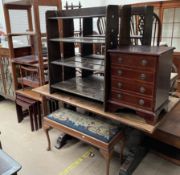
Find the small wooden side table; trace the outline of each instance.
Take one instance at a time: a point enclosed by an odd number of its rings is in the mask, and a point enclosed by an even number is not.
[[[21,169],[21,165],[18,163],[13,159],[6,153],[2,150],[0,148],[0,174],[3,175],[17,175],[17,172]]]

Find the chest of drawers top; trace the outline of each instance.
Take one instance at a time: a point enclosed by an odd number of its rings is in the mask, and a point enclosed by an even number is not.
[[[156,46],[121,46],[121,47],[116,49],[112,49],[108,50],[108,52],[115,53],[130,54],[144,55],[153,56],[159,56],[164,53],[169,51],[170,50],[174,50],[174,47],[158,46],[160,47]]]

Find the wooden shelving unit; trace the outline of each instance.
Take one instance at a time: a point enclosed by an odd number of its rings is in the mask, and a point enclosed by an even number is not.
[[[49,64],[49,75],[50,93],[58,91],[62,91],[68,93],[80,96],[103,103],[105,94],[104,83],[104,76],[107,65],[105,65],[106,54],[104,55],[97,55],[93,53],[93,48],[94,44],[101,44],[105,45],[106,49],[112,49],[116,47],[118,42],[124,43],[123,39],[127,39],[127,32],[123,31],[122,27],[117,25],[120,23],[118,22],[120,17],[124,25],[129,24],[128,19],[130,20],[130,8],[126,6],[120,7],[115,5],[111,5],[107,7],[86,8],[64,11],[49,11],[46,16],[47,24],[47,28]],[[106,35],[101,35],[93,34],[93,19],[99,17],[104,17],[106,20]],[[82,20],[82,35],[78,37],[74,37],[74,19],[81,18]],[[78,43],[80,46],[80,53],[77,54],[75,51],[75,43]],[[62,33],[59,32],[59,21],[63,22],[61,27]],[[122,35],[118,39],[119,29]],[[120,9],[122,13],[118,13]],[[129,28],[126,29],[129,31]]]
[[[40,85],[46,84],[48,82],[45,73],[47,69],[47,58],[43,57],[43,52],[42,54],[43,49],[42,42],[42,37],[46,37],[46,34],[41,32],[40,17],[40,11],[39,7],[42,6],[49,6],[47,7],[54,6],[58,8],[56,9],[61,9],[61,1],[59,0],[51,0],[53,1],[47,0],[28,0],[20,1],[16,0],[18,1],[4,1],[4,11],[6,22],[7,34],[9,47],[9,51],[10,57],[12,61],[12,68],[14,87],[15,90],[18,90],[23,83],[23,87],[24,87],[28,86],[32,88],[37,87]],[[28,27],[27,32],[12,32],[11,20],[10,13],[12,10],[21,11],[25,11],[27,14]],[[29,38],[29,44],[27,47],[29,48],[27,52],[22,51],[17,55],[15,52],[14,45],[13,43],[14,37],[22,37],[20,36],[25,36]],[[30,71],[29,71],[27,76],[23,77],[18,76],[22,73],[18,73],[16,72],[21,72],[21,66],[23,66],[27,68],[27,70],[32,70]],[[34,70],[38,73],[36,78],[30,78],[29,73]],[[33,17],[34,19],[34,25],[33,22]],[[27,82],[30,81],[29,83]]]
[[[98,101],[103,102],[104,94],[104,77],[97,75],[97,72],[101,72],[104,73],[104,63],[105,55],[99,55],[93,54],[93,44],[105,44],[105,37],[99,36],[93,36],[93,18],[97,17],[102,16],[106,17],[106,7],[99,7],[97,8],[88,8],[78,9],[63,11],[53,11],[48,12],[46,17],[47,21],[48,52],[49,54],[49,68],[50,90],[51,93],[58,90],[80,96],[90,99]],[[74,37],[74,19],[81,18],[83,27],[82,35],[78,37]],[[80,46],[80,53],[75,53],[75,43],[78,43]],[[62,27],[63,32],[62,36],[59,31],[59,21],[62,21]],[[118,8],[115,5],[114,8]],[[59,46],[62,45],[62,47]]]

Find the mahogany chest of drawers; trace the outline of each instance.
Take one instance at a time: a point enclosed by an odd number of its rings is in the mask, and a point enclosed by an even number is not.
[[[168,100],[170,84],[170,77],[172,61],[172,54],[174,48],[166,47],[137,46],[125,46],[118,49],[109,50],[107,54],[106,65],[107,70],[105,76],[105,111],[109,111],[114,112],[119,109],[128,108],[134,110],[137,114],[141,116],[145,119],[147,123],[155,124],[158,120],[160,112],[166,108]]]

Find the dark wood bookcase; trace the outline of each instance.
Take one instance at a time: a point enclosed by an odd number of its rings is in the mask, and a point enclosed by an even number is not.
[[[49,56],[49,79],[50,93],[56,92],[58,90],[81,96],[95,101],[104,102],[104,86],[105,60],[106,55],[98,55],[94,54],[93,49],[93,44],[104,44],[106,47],[106,49],[112,49],[116,47],[118,41],[117,37],[119,32],[118,19],[119,21],[119,8],[122,8],[122,12],[123,14],[123,9],[127,11],[127,8],[121,7],[114,5],[109,5],[111,6],[103,7],[86,8],[64,11],[48,11],[46,15],[47,25],[48,50]],[[106,17],[106,36],[97,35],[93,35],[93,19],[100,17]],[[83,19],[82,20],[82,35],[78,37],[74,36],[74,20],[79,18]],[[80,46],[80,52],[76,55],[75,48],[75,43],[78,43]]]

